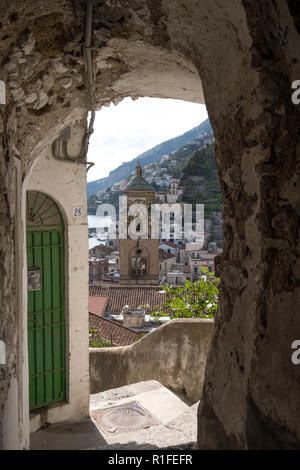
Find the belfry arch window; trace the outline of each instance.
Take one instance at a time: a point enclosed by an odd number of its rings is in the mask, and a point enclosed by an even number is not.
[[[139,256],[141,257],[136,257],[132,258],[131,266],[132,268],[132,272],[138,276],[142,276],[142,275],[146,274],[147,268],[147,262],[146,258]]]

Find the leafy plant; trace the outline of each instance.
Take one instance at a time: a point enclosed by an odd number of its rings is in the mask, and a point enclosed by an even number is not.
[[[143,338],[146,334],[147,333],[142,333],[140,334],[136,337],[134,341],[136,342]]]
[[[218,308],[218,292],[219,279],[212,273],[208,272],[208,268],[202,268],[203,275],[195,282],[186,281],[185,285],[181,287],[177,287],[166,285],[162,288],[166,294],[166,300],[161,310],[157,309],[150,314],[158,321],[160,317],[167,316],[171,316],[171,318],[211,318],[215,316]]]
[[[89,331],[89,347],[92,348],[98,348],[109,347],[113,347],[113,344],[110,342],[103,339],[97,334],[97,330],[90,328]]]

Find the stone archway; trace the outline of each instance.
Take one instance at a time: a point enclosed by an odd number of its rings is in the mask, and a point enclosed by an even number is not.
[[[193,0],[187,3],[180,0],[133,0],[109,2],[98,0],[95,4],[94,29],[95,61],[97,65],[97,107],[127,96],[179,97],[202,102],[200,75],[206,103],[216,137],[217,159],[224,204],[224,252],[217,265],[222,280],[221,305],[216,321],[214,337],[208,360],[203,397],[199,413],[199,446],[206,448],[271,448],[300,446],[299,407],[299,369],[290,363],[290,346],[300,329],[298,309],[300,284],[299,271],[299,109],[291,103],[291,83],[300,76],[298,11],[293,2],[234,0],[224,5],[217,1]],[[1,334],[7,345],[7,362],[2,381],[1,403],[5,403],[11,382],[16,375],[17,351],[15,328],[17,321],[14,291],[14,220],[11,216],[14,159],[20,159],[23,177],[45,143],[54,139],[64,126],[81,118],[86,111],[88,100],[81,52],[85,2],[75,0],[65,1],[28,1],[20,8],[13,0],[6,9],[2,4],[4,30],[1,39],[1,79],[7,83],[7,105],[0,108],[3,131],[1,135],[1,248],[0,273],[7,282],[1,283],[2,313]]]

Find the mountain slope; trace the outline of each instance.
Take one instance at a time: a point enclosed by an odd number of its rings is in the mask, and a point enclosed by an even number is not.
[[[195,204],[204,204],[205,224],[205,230],[210,233],[209,242],[216,242],[220,248],[222,244],[223,231],[222,224],[222,201],[221,190],[217,175],[217,167],[215,159],[215,150],[214,135],[211,133],[185,144],[183,147],[167,156],[165,156],[158,161],[145,166],[143,172],[145,178],[157,192],[165,192],[169,189],[172,177],[179,178],[183,193],[180,200],[184,203],[191,204],[195,210]],[[88,201],[88,213],[94,215],[99,204],[111,204],[115,207],[117,215],[119,208],[119,197],[130,179],[129,177],[118,182],[108,189],[100,191],[95,195],[91,196]]]
[[[198,126],[177,137],[164,142],[138,156],[129,162],[124,163],[114,170],[110,172],[108,177],[91,182],[87,184],[87,194],[88,198],[92,195],[96,194],[99,191],[111,186],[116,183],[128,177],[133,173],[138,161],[142,167],[157,162],[160,158],[177,150],[189,142],[194,140],[208,132],[213,132],[209,120],[206,120]]]
[[[217,167],[215,157],[215,144],[213,143],[209,145],[201,148],[194,152],[183,168],[181,180],[184,189],[183,202],[192,204],[196,203],[205,205],[205,216],[209,217],[215,212],[222,212],[222,201],[221,190],[217,175]]]
[[[170,185],[172,177],[181,179],[185,173],[185,168],[196,153],[208,146],[210,147],[214,139],[213,133],[206,133],[205,135],[189,142],[176,151],[164,156],[156,162],[144,166],[143,173],[144,178],[148,181],[156,191],[163,192],[167,191]],[[118,182],[106,189],[98,191],[95,195],[90,196],[88,200],[88,214],[95,214],[98,205],[105,203],[113,204],[118,211],[118,205],[119,197],[131,178],[135,173],[134,169],[130,176]],[[214,161],[214,152],[211,156],[213,161],[205,160],[204,164],[209,166],[214,165],[213,170],[212,179],[216,181],[216,164]],[[188,194],[189,189],[195,189],[195,184],[191,180],[186,189]],[[199,167],[199,176],[197,178],[203,173]],[[191,175],[192,180],[197,172]],[[187,169],[187,180],[189,171]],[[184,187],[184,179],[182,183]],[[196,196],[199,200],[199,195]]]

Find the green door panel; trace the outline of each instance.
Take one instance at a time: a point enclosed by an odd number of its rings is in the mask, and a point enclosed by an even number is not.
[[[28,289],[28,342],[29,364],[29,392],[30,410],[66,400],[65,339],[64,288],[64,228],[62,222],[61,225],[50,226],[46,225],[27,226],[27,260],[28,268],[34,268],[40,272],[40,288],[36,290]],[[36,194],[32,191],[30,195],[32,201],[36,201],[35,196],[40,204],[44,196],[53,203],[51,199],[41,193]],[[43,211],[47,203],[53,212],[53,206],[47,201],[43,205]],[[30,211],[32,221],[32,206]],[[39,223],[44,219],[39,218]],[[45,213],[47,218],[47,210]]]

